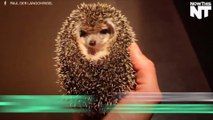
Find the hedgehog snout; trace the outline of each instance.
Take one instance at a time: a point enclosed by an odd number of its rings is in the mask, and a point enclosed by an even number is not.
[[[90,46],[95,46],[96,44],[96,40],[90,40],[89,43]]]

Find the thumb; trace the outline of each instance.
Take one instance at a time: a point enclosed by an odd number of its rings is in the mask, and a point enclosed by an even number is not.
[[[145,56],[141,51],[139,47],[136,43],[132,43],[129,48],[130,52],[130,58],[135,70],[136,70],[136,81],[138,85],[137,86],[136,91],[150,91],[154,92],[155,90],[153,89],[159,89],[158,87],[157,78],[156,74],[155,67],[152,61]]]

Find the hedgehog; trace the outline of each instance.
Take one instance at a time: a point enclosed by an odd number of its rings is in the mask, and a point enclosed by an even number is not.
[[[103,110],[103,106],[117,104],[122,97],[115,93],[121,93],[130,91],[135,90],[136,86],[136,78],[135,71],[131,62],[128,48],[130,44],[136,41],[135,34],[129,22],[125,16],[118,10],[114,7],[108,4],[102,3],[92,3],[88,4],[82,3],[76,9],[72,11],[69,17],[63,23],[61,28],[57,35],[56,42],[56,58],[55,56],[57,74],[59,78],[57,82],[58,83],[63,94],[70,95],[89,95],[94,97],[95,99],[92,104],[85,106],[92,111],[92,116],[102,116],[98,118],[101,118],[107,114],[107,112]]]

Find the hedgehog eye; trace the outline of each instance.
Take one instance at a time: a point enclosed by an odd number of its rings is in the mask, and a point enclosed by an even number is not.
[[[103,29],[99,32],[102,34],[106,34],[111,32],[107,29]]]
[[[81,30],[80,31],[80,37],[83,37],[87,35],[87,33],[85,31]]]

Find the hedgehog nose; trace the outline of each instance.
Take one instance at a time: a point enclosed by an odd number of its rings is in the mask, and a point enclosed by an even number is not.
[[[91,40],[89,43],[90,46],[95,46],[96,45],[96,41],[95,40]]]

